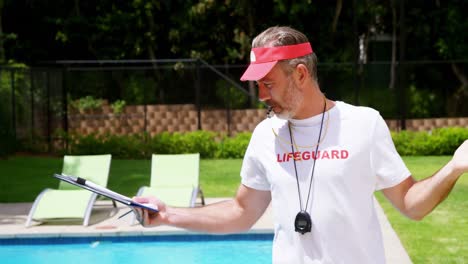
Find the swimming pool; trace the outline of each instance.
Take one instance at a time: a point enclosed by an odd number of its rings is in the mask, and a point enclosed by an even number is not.
[[[194,234],[174,235],[136,236],[90,237],[22,238],[0,239],[0,258],[2,264],[18,263],[31,264],[45,263],[49,264],[58,263],[95,263],[103,264],[112,263],[139,263],[185,263],[208,264],[220,263],[224,264],[233,263],[271,263],[271,255],[273,234],[266,234],[203,235]]]

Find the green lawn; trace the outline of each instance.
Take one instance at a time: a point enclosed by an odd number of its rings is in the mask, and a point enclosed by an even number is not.
[[[377,198],[381,203],[392,225],[398,234],[414,263],[458,263],[468,263],[468,175],[464,175],[458,182],[451,194],[443,204],[422,221],[417,222],[406,219],[385,200],[381,193],[377,193]],[[56,187],[59,182],[51,175],[61,170],[61,158],[33,157],[14,157],[7,160],[0,160],[0,202],[32,202],[39,192],[47,187]],[[234,160],[202,160],[200,166],[200,182],[206,197],[226,197],[234,195],[240,182],[239,174],[242,161],[238,159]],[[149,184],[150,160],[119,160],[113,159],[111,169],[108,187],[129,196],[133,196],[141,185]],[[406,163],[416,178],[424,178],[431,175],[448,161],[450,157],[403,157]]]
[[[377,193],[377,197],[385,211],[393,227],[401,239],[411,258],[415,264],[437,263],[454,264],[468,263],[468,173],[460,178],[449,197],[430,214],[426,218],[419,222],[411,221],[400,214],[384,197],[381,193]],[[405,162],[413,174],[415,178],[420,179],[431,175],[448,161],[451,157],[404,157]]]
[[[47,187],[52,188],[56,188],[59,182],[51,175],[61,171],[62,159],[58,158],[44,157],[13,157],[6,160],[0,159],[0,202],[32,202],[40,191]],[[200,184],[206,197],[219,197],[234,196],[240,181],[240,172],[241,160],[201,160],[200,165]],[[148,185],[150,180],[150,160],[124,160],[112,159],[110,174],[108,185],[109,188],[129,196],[135,195],[139,187],[144,185]]]

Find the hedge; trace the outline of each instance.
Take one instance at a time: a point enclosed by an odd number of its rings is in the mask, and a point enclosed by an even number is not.
[[[80,135],[65,134],[61,136],[68,138],[68,149],[61,152],[60,154],[82,155],[88,154],[111,153],[115,158],[130,159],[148,159],[153,153],[164,154],[193,153],[199,152],[201,157],[206,159],[221,158],[242,158],[244,155],[251,137],[251,133],[240,133],[233,137],[229,137],[223,134],[205,131],[196,131],[185,133],[171,133],[165,132],[152,137],[147,134],[122,136],[114,135],[99,135],[93,134],[84,136]],[[397,150],[402,155],[452,155],[456,149],[463,141],[468,139],[468,129],[456,127],[436,129],[430,132],[413,132],[409,131],[393,132],[391,134]],[[25,146],[22,147],[26,149],[32,149]]]
[[[450,128],[439,128],[429,132],[420,132],[402,131],[397,133],[393,132],[392,137],[395,144],[396,148],[400,155],[452,155],[459,145],[468,139],[468,128],[452,127]]]

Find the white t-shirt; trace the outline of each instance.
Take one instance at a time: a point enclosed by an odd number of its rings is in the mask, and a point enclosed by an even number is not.
[[[288,122],[275,117],[262,121],[255,129],[245,155],[241,172],[242,184],[253,189],[271,191],[275,233],[273,244],[273,263],[347,263],[368,264],[385,263],[385,258],[381,231],[374,207],[374,191],[394,186],[406,179],[410,173],[396,150],[385,122],[378,112],[370,108],[353,106],[342,102],[336,102],[335,106],[324,114],[322,137],[318,153],[314,153],[318,137],[322,114],[303,120],[290,120],[295,147],[292,154]],[[294,166],[293,157],[295,157],[303,208],[306,204],[311,176],[313,158],[317,158],[307,210],[312,220],[312,231],[303,235],[294,231],[294,220],[300,210],[298,190]]]

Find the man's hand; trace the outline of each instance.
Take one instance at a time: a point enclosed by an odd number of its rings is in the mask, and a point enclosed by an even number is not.
[[[468,140],[465,140],[458,148],[455,152],[451,161],[452,169],[456,172],[462,174],[466,172],[468,172]]]
[[[134,208],[137,217],[142,226],[147,227],[163,225],[167,225],[199,232],[220,233],[236,233],[248,230],[262,215],[268,206],[271,200],[271,193],[268,191],[262,191],[250,188],[241,184],[235,198],[210,204],[202,207],[187,208],[166,206],[166,204],[154,197],[134,197],[133,200],[140,203],[148,203],[157,206],[159,212],[155,213],[148,210],[135,207]]]
[[[159,212],[148,211],[150,210],[135,207],[134,210],[137,219],[143,227],[147,227],[158,226],[164,224],[163,221],[166,211],[166,205],[161,201],[155,197],[149,196],[147,197],[135,197],[132,199],[136,202],[144,204],[148,204],[153,205],[156,209],[157,207]]]
[[[416,181],[413,177],[409,177],[398,185],[383,190],[384,194],[392,203],[396,207],[404,214],[414,220],[419,220],[428,214],[447,197],[458,179],[463,173],[468,172],[468,140],[465,140],[458,148],[455,152],[451,160],[431,177],[426,178],[422,180]]]

